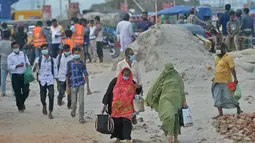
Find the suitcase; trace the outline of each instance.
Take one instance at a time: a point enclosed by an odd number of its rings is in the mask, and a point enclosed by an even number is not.
[[[97,131],[103,134],[112,134],[114,130],[114,122],[112,118],[109,115],[99,114],[98,113],[97,118],[95,122],[95,127],[96,131]]]

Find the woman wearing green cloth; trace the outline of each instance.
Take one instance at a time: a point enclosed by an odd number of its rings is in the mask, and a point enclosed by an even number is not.
[[[173,64],[171,63],[167,63],[164,70],[156,80],[148,92],[147,96],[145,101],[147,105],[154,109],[158,112],[160,120],[163,122],[162,128],[169,143],[178,143],[178,136],[180,133],[180,124],[179,119],[178,110],[180,110],[187,107],[187,105],[184,90],[184,82],[182,78],[179,73],[175,70]]]

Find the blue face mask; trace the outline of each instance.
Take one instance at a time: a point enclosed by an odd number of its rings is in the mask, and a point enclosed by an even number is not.
[[[74,54],[73,58],[76,59],[80,59],[80,54]]]
[[[66,56],[68,56],[72,53],[68,52],[64,52],[65,57]]]
[[[135,56],[134,55],[130,55],[132,56],[129,56],[129,59],[132,63],[135,59]]]
[[[125,80],[129,80],[129,77],[127,77],[123,75],[123,79]]]
[[[48,49],[44,50],[43,50],[40,52],[44,55],[48,55]]]

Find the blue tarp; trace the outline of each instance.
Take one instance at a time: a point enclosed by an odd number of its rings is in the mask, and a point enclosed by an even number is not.
[[[0,21],[4,22],[2,21],[10,20],[11,18],[11,5],[14,3],[18,2],[18,0],[0,0]]]
[[[195,6],[179,5],[174,7],[173,7],[162,10],[158,12],[158,15],[173,15],[184,14],[188,14],[190,9],[194,7]],[[212,16],[212,12],[210,8],[211,7],[203,6],[199,6],[195,8],[197,8],[197,14],[199,18],[203,20],[204,16]]]

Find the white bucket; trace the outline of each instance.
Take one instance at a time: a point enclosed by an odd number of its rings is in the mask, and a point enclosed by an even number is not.
[[[134,99],[133,101],[133,105],[135,112],[144,112],[145,110],[144,103],[144,99],[142,98],[140,99]]]

